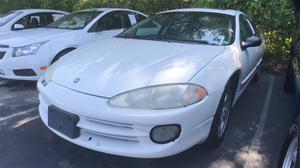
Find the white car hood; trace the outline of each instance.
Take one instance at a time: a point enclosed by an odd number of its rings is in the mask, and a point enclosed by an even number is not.
[[[124,39],[118,38],[97,41],[77,50],[67,55],[57,62],[52,78],[52,81],[64,87],[84,93],[105,97],[109,98],[126,91],[149,86],[174,83],[185,83],[191,80],[207,63],[224,50],[224,46],[214,46],[208,45],[164,42],[145,40]],[[73,81],[77,78],[81,79],[77,84]]]
[[[1,29],[1,26],[0,29],[0,40],[3,39],[4,35],[5,36],[10,34],[6,31]]]
[[[17,32],[7,34],[5,35],[1,35],[0,42],[1,45],[8,45],[11,47],[16,47],[29,45],[34,43],[41,42],[49,40],[51,40],[51,38],[61,37],[64,34],[75,33],[75,31],[71,30],[62,29],[44,28],[37,28],[39,29],[34,29],[15,31]]]

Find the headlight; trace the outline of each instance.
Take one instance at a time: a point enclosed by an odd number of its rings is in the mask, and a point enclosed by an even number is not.
[[[42,81],[40,82],[45,86],[49,83],[52,78],[53,73],[56,65],[56,63],[54,63],[50,66],[49,66],[46,72]]]
[[[36,54],[37,52],[43,44],[47,43],[45,42],[39,42],[41,43],[36,43],[26,46],[21,47],[17,47],[13,49],[13,57],[27,56],[28,55]]]
[[[183,107],[196,103],[204,99],[207,94],[206,90],[202,87],[197,85],[191,84],[176,84],[174,85],[163,85],[144,88],[139,89],[131,91],[118,95],[114,97],[109,100],[109,104],[116,107],[130,108],[143,109],[163,109]]]

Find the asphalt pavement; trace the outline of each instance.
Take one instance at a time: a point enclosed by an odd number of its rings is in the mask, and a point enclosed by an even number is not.
[[[142,168],[170,167],[189,168],[209,167],[213,168],[228,167],[276,167],[280,153],[289,125],[292,120],[292,111],[294,107],[294,103],[293,96],[286,93],[282,90],[283,82],[283,76],[264,73],[261,79],[258,83],[249,85],[235,106],[231,115],[228,128],[224,140],[220,146],[214,150],[208,150],[202,145],[198,145],[180,154],[168,158],[152,159],[139,159],[116,156],[93,151],[81,147],[68,142],[57,136],[47,129],[40,120],[38,113],[38,93],[34,82],[0,80],[0,167],[6,168],[41,167],[80,168],[82,167],[97,168],[111,168],[119,167]]]

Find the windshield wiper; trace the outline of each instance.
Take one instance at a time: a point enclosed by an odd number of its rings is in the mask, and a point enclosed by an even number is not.
[[[158,38],[162,40],[165,40],[169,42],[181,42],[196,43],[203,44],[214,45],[218,45],[218,44],[210,42],[211,41],[203,40],[195,40],[179,39],[171,38],[164,36],[159,36]]]
[[[81,28],[75,28],[61,27],[56,27],[52,26],[54,27],[48,26],[45,27],[48,28],[59,29],[72,30],[78,30]]]
[[[143,36],[131,35],[125,34],[121,34],[114,37],[122,38],[126,38],[125,39],[129,38],[134,39],[140,39],[153,40],[157,40],[161,39],[157,36],[159,35],[153,35]]]
[[[215,43],[205,40],[195,40],[179,39],[172,38],[162,35],[155,35],[143,36],[129,35],[123,34],[124,35],[120,34],[121,35],[114,36],[120,38],[125,38],[125,39],[129,38],[133,39],[137,39],[154,40],[160,41],[173,42],[179,42],[196,43],[201,44],[214,45],[218,45],[219,47],[219,44]]]

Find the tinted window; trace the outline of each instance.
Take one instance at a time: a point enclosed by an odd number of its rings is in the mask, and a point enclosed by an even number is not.
[[[94,32],[108,30],[118,29],[127,28],[131,26],[130,22],[129,24],[129,19],[127,14],[124,12],[116,11],[118,12],[112,12],[107,14],[99,19],[93,26],[90,31]]]
[[[14,26],[16,24],[22,25],[24,27],[18,29],[28,29],[33,28],[44,27],[49,24],[49,20],[50,21],[53,21],[53,17],[52,19],[48,19],[52,17],[50,13],[37,13],[35,14],[31,14],[24,17],[19,20],[15,23],[12,28],[13,30],[17,30]]]
[[[56,21],[60,19],[65,16],[67,16],[65,14],[55,13],[52,14],[53,21]]]
[[[246,17],[241,15],[240,18],[240,27],[241,37],[242,41],[246,41],[247,39],[255,34],[253,31],[252,27],[251,27],[250,23]]]
[[[145,19],[146,17],[140,14],[132,12],[128,12],[128,16],[131,24],[133,25]]]
[[[228,45],[234,42],[234,30],[235,20],[233,16],[226,15],[222,14],[217,14],[202,12],[172,12],[170,13],[162,13],[146,19],[140,22],[131,28],[121,34],[119,37],[134,38],[154,40],[169,40],[181,42],[187,42],[202,43],[214,45]]]
[[[145,19],[146,17],[142,15],[138,14],[135,15],[137,22],[139,22]]]
[[[62,18],[54,22],[47,26],[49,28],[68,29],[72,30],[81,29],[85,28],[89,23],[99,15],[103,12],[100,11],[82,11],[74,13],[73,13]]]
[[[124,28],[128,28],[132,26],[132,25],[129,13],[127,12],[122,12],[123,27]]]

